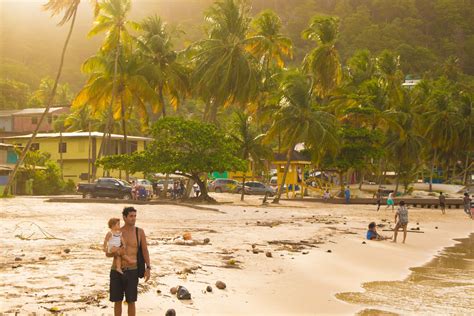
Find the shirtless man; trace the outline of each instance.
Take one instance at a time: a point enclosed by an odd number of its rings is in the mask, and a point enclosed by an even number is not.
[[[136,236],[136,229],[135,225],[137,212],[133,207],[125,207],[122,212],[124,224],[121,228],[122,235],[127,247],[125,248],[119,248],[110,253],[106,253],[107,258],[116,255],[120,255],[129,260],[123,260],[122,265],[123,275],[116,271],[113,264],[110,272],[110,301],[114,302],[114,315],[118,316],[122,314],[122,303],[124,295],[128,304],[128,315],[132,316],[136,315],[136,310],[135,303],[137,299],[138,274],[137,265],[138,244]],[[146,267],[144,277],[146,282],[149,280],[151,267],[149,253],[147,247],[146,237],[143,229],[138,229],[138,235],[142,248]]]

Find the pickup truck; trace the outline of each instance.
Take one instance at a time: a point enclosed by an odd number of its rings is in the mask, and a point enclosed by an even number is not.
[[[132,187],[128,183],[118,179],[110,178],[100,178],[93,183],[89,184],[85,183],[86,184],[80,183],[77,187],[77,192],[82,194],[83,198],[109,197],[110,198],[121,198],[129,201],[132,197]]]

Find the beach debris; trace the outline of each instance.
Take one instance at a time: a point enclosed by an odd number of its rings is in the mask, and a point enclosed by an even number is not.
[[[176,311],[173,309],[168,309],[165,314],[165,316],[176,316]]]
[[[206,292],[212,292],[213,291],[211,286],[209,284],[206,288]]]
[[[189,300],[191,299],[191,295],[189,291],[184,287],[182,286],[178,286],[177,293],[177,298],[180,300]]]
[[[255,248],[252,250],[253,255],[254,254],[258,254],[259,252],[259,250]]]
[[[19,234],[13,235],[22,240],[38,240],[42,239],[53,240],[66,240],[61,238],[58,238],[46,231],[36,223],[29,221],[25,221],[17,224],[15,226],[14,232],[19,231]],[[42,235],[42,237],[32,238],[37,235]]]
[[[18,257],[14,257],[16,258],[13,260],[18,261],[22,261],[22,258]]]
[[[210,241],[210,239],[209,238],[205,238],[203,241],[204,244],[208,244]]]
[[[12,265],[12,269],[15,269],[21,267],[23,266],[20,264],[16,265]]]
[[[272,253],[269,251],[268,251],[265,253],[266,257],[271,258],[272,257]]]
[[[188,240],[192,240],[192,236],[190,232],[185,232],[182,237],[184,237],[182,238],[186,241]]]
[[[174,295],[176,295],[177,292],[177,290],[178,292],[177,287],[173,287],[171,288],[170,289],[170,293]]]
[[[215,285],[217,288],[222,290],[226,288],[226,284],[225,283],[221,281],[217,281],[215,284]]]
[[[41,261],[45,260],[47,258],[44,256],[37,258]]]
[[[365,240],[364,242],[363,240],[362,244],[366,244]]]
[[[302,254],[305,255],[309,254],[309,251],[303,251]]]
[[[246,212],[245,208],[243,211],[244,212]]]
[[[252,244],[251,246],[253,249],[256,248],[256,244]]]
[[[49,311],[52,313],[60,313],[61,311],[62,310],[58,307],[56,306],[52,306],[54,307],[49,308]]]
[[[328,249],[327,252],[328,253],[332,253],[332,250]]]
[[[66,252],[66,254],[70,253],[71,250],[68,248],[67,248],[63,250],[65,254]]]
[[[159,289],[158,288],[156,292],[158,293],[156,294],[161,294],[163,292]]]
[[[436,226],[435,229],[438,229],[438,226]]]
[[[279,225],[283,223],[282,222],[277,220],[275,221],[263,222],[257,221],[257,226],[264,226],[269,227],[271,228]]]

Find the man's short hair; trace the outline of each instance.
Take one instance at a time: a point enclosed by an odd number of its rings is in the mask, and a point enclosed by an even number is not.
[[[405,206],[405,202],[403,200],[399,202],[399,205],[403,206],[404,204]]]
[[[376,224],[375,222],[371,222],[368,226],[369,229],[371,229],[375,228]]]
[[[112,227],[116,225],[116,223],[120,222],[120,219],[118,218],[111,218],[111,220],[110,218],[108,222],[108,226],[111,230]]]
[[[138,211],[133,207],[125,207],[123,210],[122,215],[125,217],[127,217],[129,213],[134,212],[136,213]]]

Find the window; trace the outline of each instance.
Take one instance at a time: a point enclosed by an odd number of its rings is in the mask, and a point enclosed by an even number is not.
[[[58,150],[59,153],[66,153],[67,151],[67,143],[63,142],[61,143],[59,143]]]
[[[137,150],[137,145],[138,145],[136,141],[131,141],[130,144],[130,153],[136,152]]]
[[[30,146],[30,150],[33,151],[37,151],[41,148],[40,147],[39,143],[32,143]]]
[[[31,119],[31,123],[34,125],[36,125],[38,122],[38,118],[36,117],[32,117]]]

